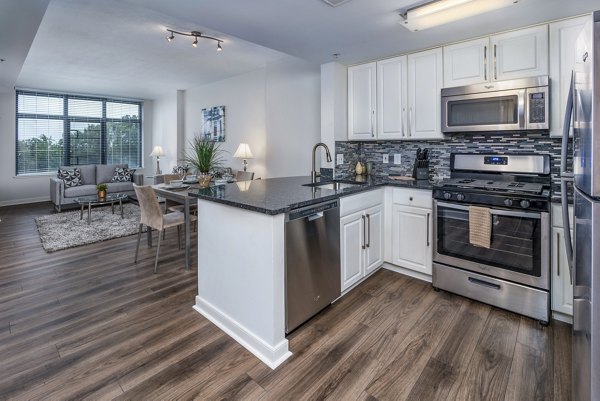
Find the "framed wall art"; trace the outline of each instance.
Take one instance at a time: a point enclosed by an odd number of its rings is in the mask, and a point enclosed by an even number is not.
[[[201,134],[204,139],[217,142],[225,142],[225,106],[216,106],[214,107],[202,109],[202,127]]]

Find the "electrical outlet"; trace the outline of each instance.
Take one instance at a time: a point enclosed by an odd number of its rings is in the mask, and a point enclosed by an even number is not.
[[[394,164],[398,165],[401,164],[401,154],[394,154]]]
[[[387,154],[383,154],[383,163],[387,164],[388,162],[389,164],[389,155]]]
[[[337,154],[336,157],[336,164],[338,165],[342,165],[344,163],[344,159],[343,154]]]

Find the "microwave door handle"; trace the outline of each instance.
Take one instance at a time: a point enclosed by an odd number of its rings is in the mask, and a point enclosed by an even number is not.
[[[572,71],[571,79],[565,112],[563,123],[561,158],[561,177],[560,181],[561,191],[561,205],[564,231],[565,251],[568,264],[570,279],[572,284],[574,259],[573,252],[573,246],[570,231],[570,225],[568,209],[568,196],[567,191],[569,182],[573,182],[573,173],[567,171],[567,156],[569,140],[569,132],[573,115],[574,103],[574,74]]]
[[[528,117],[525,108],[526,110],[527,95],[527,91],[523,89],[518,91],[518,123],[520,129],[525,129],[527,124]]]

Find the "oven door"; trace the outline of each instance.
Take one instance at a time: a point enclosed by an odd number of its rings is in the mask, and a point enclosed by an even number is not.
[[[465,205],[434,201],[435,222],[434,227],[434,261],[440,263],[542,289],[549,289],[549,214],[545,212],[528,212],[517,210],[491,209],[492,219],[491,248],[486,248],[472,245],[469,241],[469,207]]]
[[[446,96],[442,97],[442,132],[450,132],[491,131],[514,130],[521,130],[526,129],[525,97],[526,92],[525,88],[516,90],[496,91],[496,92]]]

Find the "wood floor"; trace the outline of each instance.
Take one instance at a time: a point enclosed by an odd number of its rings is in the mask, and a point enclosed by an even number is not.
[[[0,208],[0,399],[121,399],[125,400],[204,399],[290,400],[301,399],[362,400],[570,400],[570,326],[553,321],[549,327],[540,327],[535,321],[444,292],[434,292],[430,285],[383,269],[288,337],[293,356],[274,372],[192,309],[197,286],[196,273],[183,270],[183,252],[177,249],[175,231],[169,233],[162,247],[158,274],[152,275],[154,248],[141,247],[141,261],[134,265],[135,236],[49,253],[42,250],[33,217],[52,212],[49,204]]]

